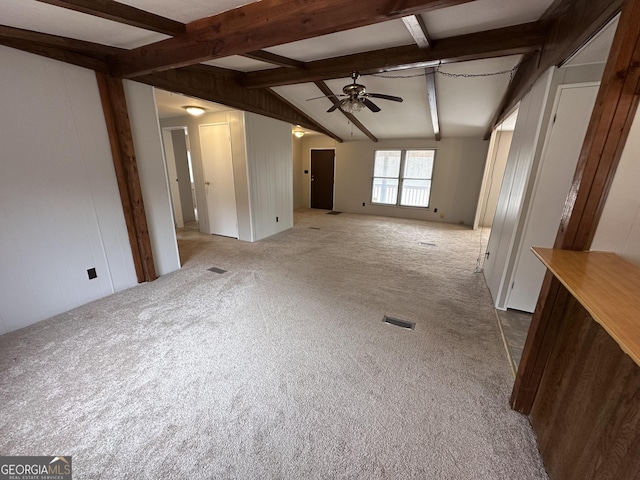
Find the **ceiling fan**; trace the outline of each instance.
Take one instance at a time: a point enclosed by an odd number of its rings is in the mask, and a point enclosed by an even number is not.
[[[350,113],[356,113],[362,110],[366,107],[373,112],[379,112],[381,109],[369,99],[374,98],[388,100],[397,102],[401,102],[404,100],[400,97],[377,93],[367,93],[365,86],[356,82],[359,76],[358,72],[353,72],[351,76],[353,83],[347,85],[342,88],[343,94],[328,95],[309,99],[307,100],[313,100],[321,98],[344,97],[341,101],[335,104],[327,110],[327,113],[333,112],[338,108]]]

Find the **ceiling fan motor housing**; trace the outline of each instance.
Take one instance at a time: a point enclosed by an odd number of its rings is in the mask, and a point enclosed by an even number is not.
[[[364,85],[353,83],[354,84],[350,84],[343,87],[343,93],[350,96],[358,96],[363,94],[366,93],[366,89]]]

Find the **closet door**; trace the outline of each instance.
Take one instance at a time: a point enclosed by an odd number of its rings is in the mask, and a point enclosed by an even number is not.
[[[229,123],[224,123],[218,124],[208,124],[199,126],[207,212],[209,223],[209,233],[237,238],[238,234],[237,213]]]

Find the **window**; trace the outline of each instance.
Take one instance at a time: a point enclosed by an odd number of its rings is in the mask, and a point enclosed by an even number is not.
[[[373,180],[371,202],[380,204],[419,207],[429,207],[429,202],[435,150],[380,150],[375,152]]]

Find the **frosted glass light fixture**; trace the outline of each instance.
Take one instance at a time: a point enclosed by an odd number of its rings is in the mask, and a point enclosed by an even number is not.
[[[293,135],[298,138],[302,138],[303,137],[305,133],[304,131],[300,131],[298,130],[293,132]]]
[[[361,99],[355,98],[347,98],[342,101],[340,106],[343,111],[350,113],[357,113],[363,110],[365,106]]]
[[[187,106],[183,107],[187,112],[188,113],[194,116],[199,116],[205,113],[205,109],[201,107],[195,106]]]

